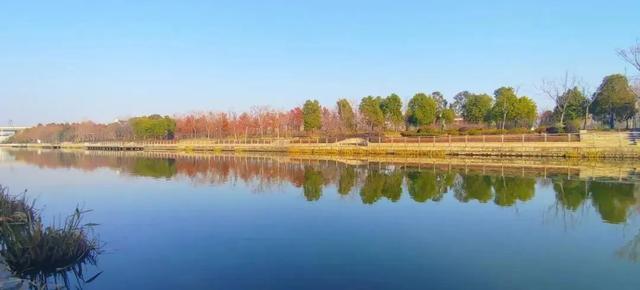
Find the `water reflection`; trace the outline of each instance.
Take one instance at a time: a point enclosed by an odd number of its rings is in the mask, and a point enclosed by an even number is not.
[[[592,201],[593,206],[595,207],[600,214],[603,220],[610,223],[622,223],[626,221],[631,207],[636,204],[636,199],[634,195],[635,184],[615,183],[608,183],[595,181],[589,183],[588,188],[589,189],[588,194]]]
[[[520,201],[525,202],[533,198],[535,194],[535,178],[508,176],[502,176],[500,177],[496,177],[494,181],[494,190],[495,194],[494,203],[500,206],[507,207],[515,205],[516,201]]]
[[[581,180],[573,179],[558,179],[553,181],[553,188],[556,194],[556,198],[559,204],[560,204],[565,208],[569,210],[574,212],[583,206],[585,201],[588,197],[588,193],[587,182]]]
[[[623,246],[617,250],[616,255],[621,258],[628,260],[635,263],[640,262],[640,231],[634,237]]]
[[[550,161],[404,158],[389,157],[343,158],[336,156],[301,156],[241,154],[45,151],[5,151],[7,157],[0,164],[0,175],[14,186],[27,187],[32,184],[33,193],[46,192],[42,200],[50,212],[64,214],[68,208],[79,204],[95,208],[102,236],[111,254],[100,257],[100,267],[106,271],[88,289],[116,289],[123,284],[133,289],[199,289],[203,288],[252,289],[271,282],[272,288],[349,288],[341,281],[361,281],[366,289],[423,289],[425,285],[450,289],[467,289],[480,284],[497,289],[525,288],[546,281],[560,281],[558,286],[545,284],[546,289],[563,289],[567,282],[581,289],[634,289],[624,286],[639,282],[635,274],[640,264],[640,243],[636,214],[640,200],[634,164],[600,164],[593,166]],[[288,282],[292,274],[297,277],[318,277],[312,280]],[[449,287],[452,280],[467,280],[473,277],[481,278]],[[464,273],[465,279],[451,279],[452,270]],[[63,169],[40,171],[35,167]],[[89,268],[90,276],[98,272],[93,266]]]
[[[289,184],[299,188],[305,200],[315,202],[322,199],[328,186],[334,186],[338,194],[342,196],[357,194],[363,204],[373,205],[382,201],[398,202],[406,193],[411,200],[420,203],[441,201],[448,193],[461,203],[476,202],[482,204],[493,204],[500,207],[510,207],[532,200],[536,193],[536,185],[549,185],[555,193],[556,203],[564,210],[574,212],[588,205],[592,206],[604,222],[615,224],[625,223],[638,204],[638,183],[627,181],[616,181],[612,178],[596,179],[588,176],[580,177],[583,172],[561,167],[528,168],[499,165],[466,165],[438,164],[422,165],[387,162],[362,162],[352,165],[334,160],[314,160],[283,156],[186,155],[167,153],[150,154],[138,153],[109,153],[13,150],[8,152],[17,161],[49,168],[73,168],[88,170],[106,167],[128,175],[162,179],[185,178],[199,184],[220,184],[232,182],[244,182],[258,192],[266,191],[275,186]]]
[[[311,167],[307,167],[304,171],[304,175],[303,192],[305,197],[307,201],[315,201],[319,200],[322,195],[323,181],[323,177],[321,172]]]
[[[453,175],[450,173],[438,173],[428,170],[423,171],[412,171],[407,173],[407,190],[412,199],[417,202],[436,201],[440,201],[453,183]]]
[[[170,178],[176,175],[177,171],[174,159],[160,159],[144,158],[136,159],[131,170],[131,173],[138,176],[145,176],[157,178]]]
[[[356,184],[356,180],[357,176],[355,171],[353,167],[348,167],[341,171],[338,183],[337,192],[342,195],[348,195],[352,190]]]
[[[481,203],[485,203],[491,200],[493,196],[492,184],[492,180],[490,176],[472,173],[465,175],[461,176],[457,182],[454,188],[454,194],[457,200],[464,202],[468,202],[471,200],[476,200]]]
[[[363,184],[360,190],[360,195],[361,199],[364,204],[371,204],[375,203],[383,197],[393,202],[398,201],[402,194],[402,187],[403,177],[402,173],[396,170],[386,173],[377,169],[373,169],[367,173]]]

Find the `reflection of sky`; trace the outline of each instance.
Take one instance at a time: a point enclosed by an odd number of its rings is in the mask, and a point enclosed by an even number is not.
[[[107,253],[101,256],[99,266],[106,272],[87,289],[203,289],[253,288],[274,289],[338,289],[357,284],[364,288],[422,289],[426,287],[454,289],[479,288],[494,289],[633,289],[640,281],[637,272],[639,266],[615,257],[614,252],[636,234],[636,222],[632,217],[626,226],[605,224],[590,206],[573,214],[579,221],[567,229],[562,218],[549,211],[555,201],[555,194],[550,186],[538,184],[533,200],[510,207],[500,207],[490,202],[481,204],[476,201],[461,204],[449,192],[441,202],[414,202],[405,189],[401,199],[395,203],[383,199],[372,205],[363,205],[356,189],[350,196],[340,197],[333,185],[323,188],[322,198],[316,202],[306,202],[301,190],[286,183],[269,191],[257,193],[245,183],[197,186],[185,179],[166,180],[117,174],[113,169],[102,169],[86,172],[75,169],[42,169],[26,164],[13,163],[9,166],[0,166],[0,181],[16,192],[24,188],[44,206],[44,216],[49,218],[69,213],[77,204],[95,210],[87,216],[87,221],[100,223],[97,232],[106,243]]]

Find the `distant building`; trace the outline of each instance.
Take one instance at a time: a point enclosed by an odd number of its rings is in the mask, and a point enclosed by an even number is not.
[[[6,140],[17,133],[18,132],[22,130],[27,129],[27,127],[20,127],[12,126],[10,127],[0,127],[0,143],[4,142]]]

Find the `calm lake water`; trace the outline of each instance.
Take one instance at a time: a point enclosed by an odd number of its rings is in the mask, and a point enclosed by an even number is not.
[[[104,272],[94,281],[86,285],[84,289],[564,289],[638,289],[640,285],[640,229],[637,218],[640,207],[640,185],[635,183],[635,172],[625,172],[617,177],[593,178],[581,170],[552,166],[544,169],[489,165],[460,166],[442,161],[438,164],[350,162],[288,158],[284,156],[248,156],[127,153],[108,152],[12,151],[0,151],[0,182],[16,193],[28,188],[27,196],[36,199],[46,221],[61,218],[71,213],[77,205],[92,210],[84,220],[101,224],[94,231],[105,244],[97,266],[86,269],[91,273]]]

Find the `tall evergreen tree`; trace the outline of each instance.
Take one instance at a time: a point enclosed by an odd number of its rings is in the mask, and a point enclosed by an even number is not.
[[[354,131],[356,128],[355,115],[352,107],[350,103],[345,99],[341,99],[337,102],[338,114],[343,127],[348,131]]]
[[[628,80],[624,75],[614,74],[605,77],[595,94],[593,101],[590,107],[592,112],[597,118],[606,122],[610,128],[615,128],[615,121],[626,121],[632,117],[636,112],[636,105],[637,97],[629,85]]]
[[[321,119],[322,121],[322,110],[320,105],[317,100],[307,100],[304,104],[302,109],[303,113],[303,122],[305,131],[312,131],[320,129],[322,126]]]

